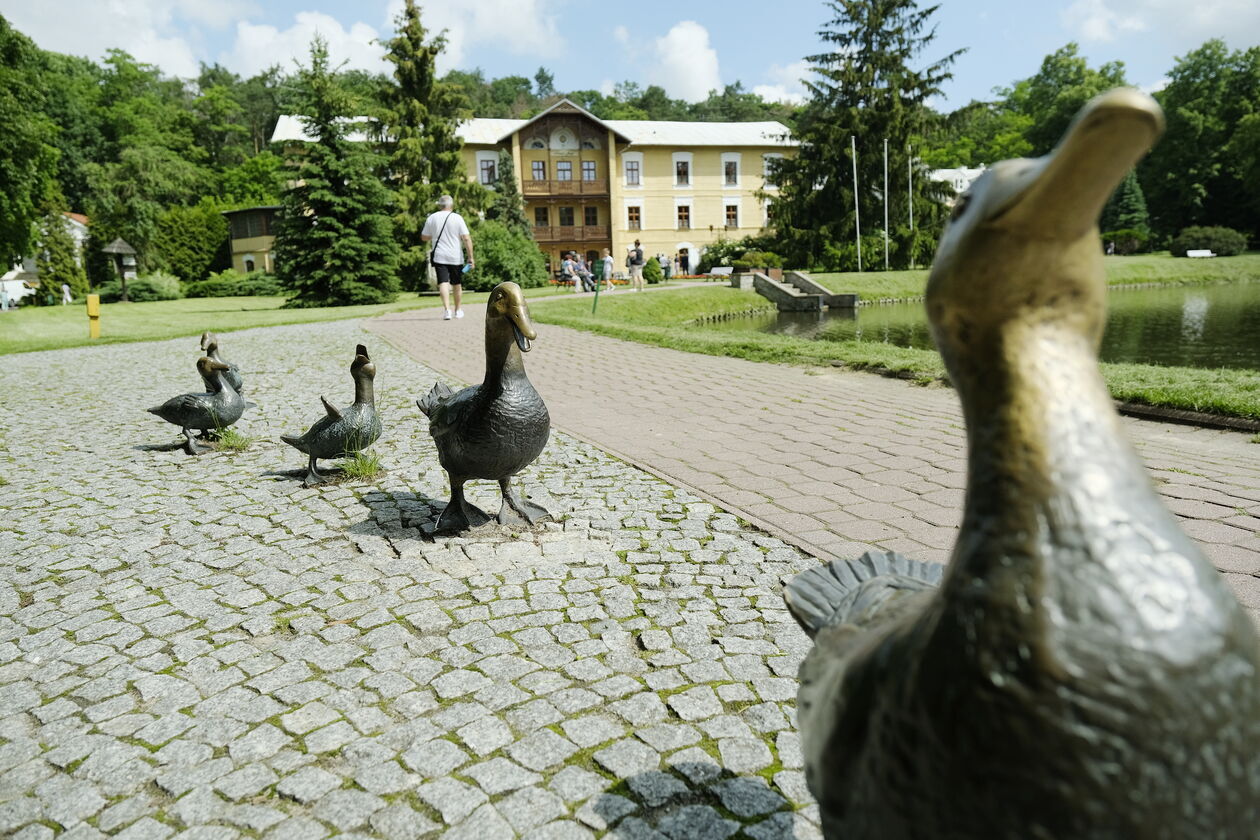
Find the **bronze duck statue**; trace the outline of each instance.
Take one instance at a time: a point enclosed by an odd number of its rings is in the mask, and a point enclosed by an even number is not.
[[[496,520],[501,524],[533,524],[550,515],[544,508],[521,497],[510,483],[513,477],[539,456],[548,440],[550,424],[546,406],[526,375],[521,354],[529,351],[536,336],[520,286],[510,281],[497,285],[488,299],[485,330],[486,372],[483,382],[456,392],[441,382],[416,403],[428,419],[441,464],[450,478],[451,498],[437,521],[436,532],[461,531],[487,523],[490,516],[464,499],[463,485],[471,479],[494,479],[499,483],[503,501]]]
[[[219,349],[219,341],[217,334],[207,331],[202,334],[200,342],[200,348],[204,354],[213,360],[227,366],[224,377],[237,393],[244,394],[243,379],[238,365],[228,362],[221,357]]]
[[[184,450],[191,455],[200,454],[209,450],[194,439],[193,430],[223,429],[234,424],[245,410],[246,402],[225,379],[226,365],[204,356],[197,361],[198,373],[209,386],[207,393],[189,393],[174,397],[148,411],[173,424],[180,426],[186,439]]]
[[[343,409],[335,408],[326,398],[320,397],[327,414],[318,420],[301,436],[281,435],[282,440],[309,456],[304,485],[310,486],[323,482],[327,478],[317,471],[316,460],[346,456],[366,448],[378,440],[382,433],[382,424],[374,402],[374,378],[376,370],[365,345],[358,344],[350,370],[355,386],[355,398],[352,404]]]
[[[825,837],[849,840],[927,838],[1256,838],[1260,813],[1260,650],[1254,625],[1226,584],[1161,502],[1124,434],[1096,363],[1107,293],[1096,219],[1113,188],[1163,131],[1163,114],[1150,96],[1124,88],[1101,96],[1082,109],[1057,148],[1043,159],[999,162],[960,198],[941,240],[927,287],[926,304],[933,333],[963,406],[969,453],[963,520],[949,566],[944,570],[873,552],[856,561],[839,561],[798,574],[784,590],[789,610],[815,641],[800,670],[798,713],[808,782],[819,803]]]

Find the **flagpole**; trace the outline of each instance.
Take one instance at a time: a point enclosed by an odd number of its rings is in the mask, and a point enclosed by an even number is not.
[[[888,221],[888,190],[889,186],[888,177],[888,139],[884,138],[884,188],[883,192],[884,206],[884,234],[885,256],[885,271],[889,271],[889,244]]]
[[[910,252],[910,268],[915,269],[915,250],[914,243],[913,188],[912,180],[913,176],[913,164],[912,147],[907,143],[908,196],[909,226],[911,235]]]
[[[856,157],[856,144],[855,135],[851,135],[851,146],[854,200],[855,210],[855,241],[857,249],[858,272],[862,272],[862,252],[860,236],[860,214],[858,196],[858,187]]]

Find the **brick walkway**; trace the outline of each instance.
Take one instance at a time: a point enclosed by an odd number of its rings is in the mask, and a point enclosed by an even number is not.
[[[925,560],[945,561],[954,542],[964,491],[965,435],[955,393],[950,388],[922,387],[869,374],[799,368],[679,352],[543,324],[525,366],[547,402],[554,425],[680,485],[686,486],[820,558],[855,554],[871,546],[898,550]],[[1124,423],[1167,503],[1226,576],[1254,615],[1260,616],[1260,451],[1245,434],[1126,419]],[[368,327],[423,363],[462,381],[479,381],[483,374],[484,306],[469,306],[465,319],[443,323],[434,311],[399,313],[366,322]]]

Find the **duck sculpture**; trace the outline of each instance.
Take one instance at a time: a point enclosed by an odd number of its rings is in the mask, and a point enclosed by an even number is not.
[[[462,487],[473,478],[498,480],[503,501],[496,520],[501,524],[535,524],[550,515],[544,508],[521,497],[511,483],[512,478],[539,456],[548,440],[550,426],[548,410],[526,375],[522,354],[529,351],[536,336],[521,288],[511,281],[497,285],[488,298],[485,327],[486,371],[483,382],[456,392],[441,382],[416,403],[428,419],[441,464],[450,478],[451,498],[437,521],[436,532],[458,532],[490,522],[490,516],[466,500]]]
[[[1260,650],[1254,625],[1225,582],[1164,507],[1125,436],[1097,365],[1107,291],[1096,219],[1115,186],[1162,132],[1163,114],[1150,96],[1121,88],[1089,102],[1048,157],[997,163],[959,199],[941,240],[927,286],[926,305],[933,333],[963,406],[969,451],[963,519],[947,569],[877,553],[808,570],[788,582],[784,600],[814,643],[800,670],[798,713],[808,784],[820,804],[823,833],[830,840],[933,838],[1257,838],[1260,813]]]
[[[227,366],[224,376],[227,382],[240,394],[244,394],[243,379],[238,365],[228,362],[221,357],[219,350],[219,341],[217,334],[207,331],[201,335],[200,346],[202,352],[213,360]]]
[[[208,383],[208,391],[204,393],[189,393],[174,397],[148,411],[175,425],[180,426],[186,439],[184,450],[191,455],[200,454],[210,449],[194,440],[193,430],[221,429],[232,425],[239,419],[246,407],[246,402],[225,379],[226,365],[204,356],[197,361],[197,370],[203,380]]]
[[[280,439],[309,456],[304,485],[311,486],[328,480],[317,469],[317,459],[337,458],[352,454],[373,444],[382,435],[382,424],[374,402],[374,378],[376,370],[365,345],[359,344],[350,371],[355,387],[355,398],[352,404],[342,409],[335,408],[326,398],[320,397],[327,414],[318,420],[301,436],[282,435]]]

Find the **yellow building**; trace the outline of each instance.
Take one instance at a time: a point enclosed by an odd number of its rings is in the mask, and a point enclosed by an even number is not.
[[[272,272],[274,266],[271,253],[275,238],[275,216],[281,208],[277,205],[268,205],[223,212],[224,216],[228,219],[232,268],[239,272],[248,273],[256,271]]]
[[[517,180],[540,247],[556,267],[564,251],[577,251],[591,260],[610,247],[619,271],[624,271],[625,254],[638,238],[647,256],[685,257],[693,272],[705,247],[720,237],[735,239],[760,232],[767,220],[766,202],[756,196],[761,189],[773,194],[775,187],[765,180],[767,159],[790,153],[796,144],[785,125],[777,122],[734,123],[601,120],[565,98],[529,120],[473,119],[459,128],[469,177],[489,186],[496,179],[499,150],[511,151]]]

